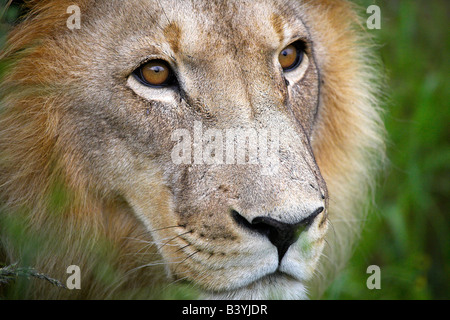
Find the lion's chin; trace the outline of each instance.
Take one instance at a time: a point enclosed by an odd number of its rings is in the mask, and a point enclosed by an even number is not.
[[[288,275],[281,272],[276,272],[259,279],[244,287],[228,291],[218,292],[203,292],[201,299],[220,300],[270,300],[274,299],[281,300],[304,300],[308,299],[307,291],[304,284]]]

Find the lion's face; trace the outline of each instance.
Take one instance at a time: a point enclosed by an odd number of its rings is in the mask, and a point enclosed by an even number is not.
[[[356,7],[346,0],[237,0],[221,1],[199,0],[77,0],[81,15],[80,29],[68,29],[70,0],[29,0],[29,15],[11,31],[6,49],[0,56],[1,63],[9,67],[1,79],[0,146],[0,197],[2,217],[16,217],[30,233],[32,240],[15,242],[2,227],[0,252],[8,262],[37,260],[33,267],[54,276],[65,272],[69,263],[81,267],[83,288],[80,292],[55,290],[36,284],[29,297],[123,298],[151,294],[160,282],[161,269],[165,269],[164,285],[187,282],[204,293],[204,297],[253,298],[302,298],[318,296],[347,260],[364,216],[367,196],[374,185],[374,176],[384,154],[384,128],[378,103],[381,77],[369,35],[364,29]],[[98,278],[96,266],[105,264],[117,271],[109,284]],[[36,246],[33,234],[45,236],[46,244]],[[23,252],[33,252],[34,258],[24,257]],[[31,243],[33,250],[21,248]]]
[[[322,250],[327,229],[327,188],[316,163],[311,145],[317,120],[320,82],[312,38],[301,18],[301,6],[269,1],[189,1],[101,1],[89,8],[76,38],[65,39],[75,53],[81,70],[70,73],[75,88],[64,124],[77,144],[76,153],[88,174],[97,178],[102,192],[115,194],[125,199],[152,236],[170,277],[191,282],[208,292],[246,297],[268,297],[273,296],[304,297],[304,281],[311,279]],[[292,65],[285,67],[282,58],[294,54]],[[171,74],[166,82],[164,71]],[[151,84],[153,75],[157,84]]]

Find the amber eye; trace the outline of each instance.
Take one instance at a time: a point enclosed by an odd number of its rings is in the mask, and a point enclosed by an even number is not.
[[[297,42],[288,46],[281,51],[279,55],[279,62],[284,71],[290,71],[298,67],[299,66],[303,59],[304,49],[302,44],[303,43]]]
[[[142,83],[148,86],[157,87],[164,87],[170,85],[173,81],[173,73],[168,63],[162,60],[151,60],[151,61],[143,65],[134,72],[135,74]]]

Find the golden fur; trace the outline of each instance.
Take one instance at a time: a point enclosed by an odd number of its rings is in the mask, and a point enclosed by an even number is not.
[[[243,289],[227,288],[212,267],[228,263],[231,252],[223,252],[220,258],[218,248],[229,246],[241,251],[246,248],[240,244],[246,239],[230,221],[206,212],[222,207],[225,196],[207,198],[213,187],[200,179],[222,182],[218,190],[228,198],[240,197],[251,203],[258,200],[263,207],[275,208],[280,198],[264,195],[246,195],[240,188],[254,173],[238,171],[219,173],[205,169],[186,178],[173,174],[169,178],[158,162],[166,158],[147,153],[140,144],[151,131],[139,132],[146,120],[163,127],[183,123],[157,115],[146,116],[164,102],[145,104],[145,89],[125,89],[127,77],[134,66],[125,64],[123,57],[142,51],[138,44],[147,43],[147,36],[158,43],[164,35],[174,55],[183,55],[183,50],[200,55],[205,51],[215,52],[218,65],[211,66],[219,75],[196,73],[186,67],[186,72],[203,83],[193,81],[182,84],[193,89],[185,103],[195,109],[207,119],[223,119],[222,128],[230,127],[250,109],[257,114],[262,100],[259,88],[273,87],[273,95],[265,99],[281,107],[286,89],[265,79],[248,85],[247,92],[234,82],[246,83],[244,78],[233,78],[234,73],[221,73],[230,61],[219,62],[231,49],[220,50],[221,41],[215,42],[213,27],[205,46],[197,47],[176,20],[180,13],[164,1],[156,1],[152,9],[131,0],[128,8],[110,1],[77,0],[82,12],[82,29],[68,31],[66,8],[73,2],[65,0],[28,1],[30,10],[25,19],[10,34],[2,59],[8,66],[1,85],[0,142],[1,257],[8,263],[20,262],[58,279],[67,279],[66,267],[73,264],[80,266],[82,273],[82,290],[64,290],[36,280],[31,281],[20,294],[20,298],[161,298],[161,288],[172,288],[166,284],[185,278],[215,297],[242,298],[306,298],[304,284],[313,296],[320,296],[329,281],[345,264],[366,211],[365,207],[378,165],[383,156],[383,129],[377,98],[380,80],[370,49],[370,41],[351,3],[340,0],[309,0],[294,4],[312,40],[311,67],[305,87],[305,101],[312,105],[318,99],[316,116],[294,108],[294,113],[305,128],[295,139],[310,141],[312,152],[308,151],[309,142],[291,152],[303,155],[306,179],[317,182],[317,188],[326,194],[326,211],[321,215],[331,223],[330,231],[318,224],[310,234],[320,239],[319,258],[324,238],[328,244],[320,260],[305,265],[305,280],[300,289],[284,296],[271,289],[262,289],[267,283],[250,284]],[[218,10],[221,4],[207,5],[199,1],[198,5],[211,24],[227,30],[243,7],[230,5],[230,12]],[[274,29],[273,37],[282,39],[283,25],[288,23],[283,1],[266,0],[251,9],[277,8],[277,15],[268,15],[267,26]],[[132,31],[151,10],[157,10],[158,22],[149,24],[148,30],[163,29],[159,35],[136,34],[136,48],[121,49],[121,36],[128,40],[133,37]],[[255,188],[293,199],[295,186],[281,174],[276,181],[254,182]],[[266,74],[254,57],[255,65],[249,65],[247,71],[266,78]],[[253,43],[244,36],[233,41],[238,49],[252,47]],[[104,106],[117,105],[115,112],[103,116],[103,109],[92,111],[93,107]],[[237,107],[236,113],[218,108],[233,99]],[[275,114],[287,127],[291,125],[290,118],[283,113]],[[177,215],[174,209],[187,211],[195,209],[205,213]],[[170,138],[162,138],[159,148],[170,150]],[[197,239],[183,238],[186,243],[176,242],[188,231]],[[224,274],[231,282],[245,273]],[[190,15],[186,20],[191,30],[198,26]],[[199,247],[198,251],[188,251],[181,256],[184,246]],[[319,79],[320,92],[314,93],[315,76]],[[213,265],[204,270],[201,264],[210,258]],[[101,74],[105,80],[105,90],[97,83]],[[203,237],[218,237],[206,246]],[[282,279],[280,288],[290,286],[290,280]],[[213,87],[223,79],[231,80],[220,87]],[[242,212],[250,212],[250,206],[242,204]],[[204,58],[190,62],[193,69]],[[117,44],[117,48],[108,47],[108,40]],[[177,205],[175,193],[184,201]],[[105,39],[113,32],[117,39]],[[319,74],[314,76],[313,62]],[[140,115],[131,119],[129,113]],[[102,127],[103,121],[112,126]],[[80,107],[91,103],[90,108]],[[299,194],[307,193],[300,188]]]

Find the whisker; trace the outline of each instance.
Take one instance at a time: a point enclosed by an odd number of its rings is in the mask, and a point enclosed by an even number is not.
[[[195,252],[189,255],[182,261],[178,264],[173,272],[175,275],[176,273],[176,271],[179,266],[187,260],[196,254],[200,252],[201,251],[195,251]]]
[[[158,231],[174,228],[178,228],[179,226],[181,229],[181,226],[177,225],[171,225],[173,226],[168,226],[155,229],[147,230],[146,230],[143,232],[137,234],[136,237],[140,237],[146,235],[150,235],[151,237],[151,233]],[[132,238],[130,239],[140,240],[142,240],[137,238]]]
[[[146,254],[149,249],[154,246],[162,246],[159,248],[161,248],[166,245],[169,246],[175,247],[179,247],[179,245],[177,244],[169,244],[165,242],[161,242],[167,240],[168,238],[163,239],[160,241],[151,241],[139,239],[128,238],[128,239],[135,240],[142,243],[143,243],[147,244],[141,248],[136,252],[134,253],[129,253],[132,254]],[[142,253],[141,252],[145,250],[147,251]]]
[[[366,222],[367,220],[367,218],[363,218],[359,219],[355,218],[353,219],[333,219],[333,222],[345,222],[343,223],[350,222]]]
[[[177,279],[173,281],[168,284],[167,285],[164,289],[164,290],[168,288],[169,286],[173,285],[178,282],[182,281],[189,278],[189,275],[185,276],[181,278]],[[185,271],[184,273],[186,273]]]
[[[326,253],[322,252],[321,252],[320,256],[325,258],[326,259],[331,263],[333,262],[331,259]]]
[[[169,242],[177,238],[178,237],[188,233],[190,233],[190,231],[185,233],[180,234],[173,238],[168,237],[166,238],[161,239],[158,241],[141,239],[132,237],[126,237],[123,239],[136,240],[134,241],[150,244],[157,244],[155,245],[162,244],[166,244],[167,242],[163,242],[163,241],[168,240],[168,241]]]
[[[155,229],[147,231],[150,232],[154,232],[168,229],[182,227],[178,225],[174,225],[172,226],[168,226]]]
[[[175,253],[180,251],[192,245],[190,243],[186,245],[182,247],[181,247],[175,251]]]
[[[337,234],[333,223],[328,216],[327,219],[329,225],[333,231],[334,237],[337,238]]]
[[[163,248],[166,245],[172,241],[184,235],[191,233],[191,231],[187,231],[187,232],[182,233],[172,238],[162,245],[159,249]]]
[[[169,265],[182,263],[185,260],[181,261],[178,261],[168,262],[164,260],[160,260],[158,261],[157,261],[139,266],[129,270],[126,274],[127,275],[128,275],[133,272],[134,272],[143,268],[156,266],[165,265]]]
[[[324,238],[324,240],[330,250],[332,250],[332,248],[329,242],[328,242],[326,238]]]

